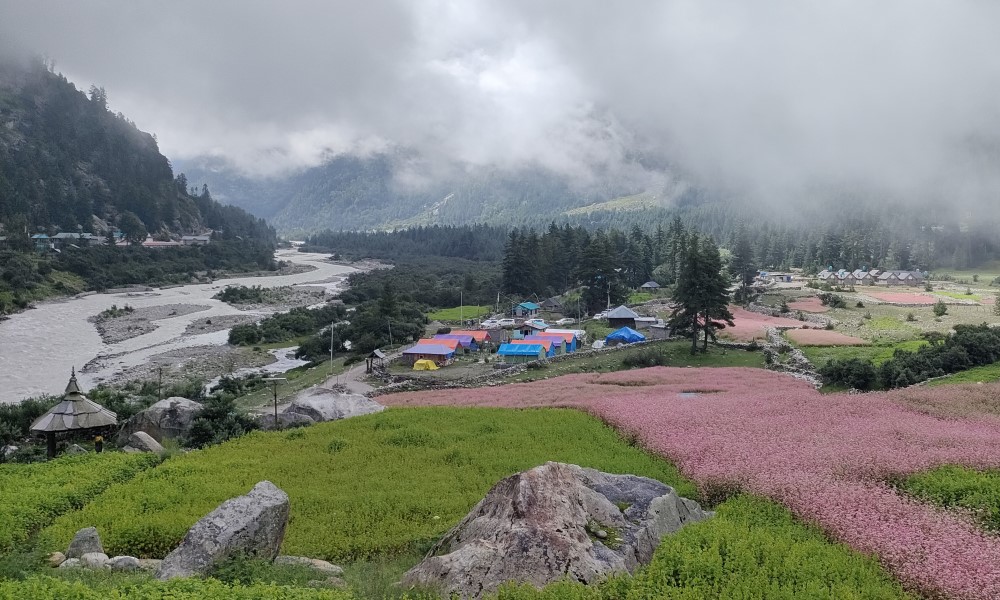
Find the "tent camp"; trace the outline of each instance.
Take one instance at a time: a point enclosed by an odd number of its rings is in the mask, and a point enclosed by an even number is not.
[[[568,331],[556,332],[550,329],[536,335],[541,337],[564,341],[564,351],[567,353],[575,352],[578,346],[579,336],[574,333]]]
[[[432,360],[424,359],[420,359],[415,361],[413,366],[413,370],[425,370],[430,371],[437,370],[440,368]]]
[[[435,334],[433,340],[454,340],[458,341],[460,346],[467,351],[476,351],[479,349],[476,341],[472,335],[458,334],[451,333],[451,334]]]
[[[623,327],[606,336],[605,341],[607,345],[627,344],[645,341],[646,337],[642,334],[628,327]]]

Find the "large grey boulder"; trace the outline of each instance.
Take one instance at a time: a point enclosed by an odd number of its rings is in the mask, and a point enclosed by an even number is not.
[[[125,445],[132,434],[138,431],[146,432],[156,441],[161,443],[166,439],[174,439],[186,435],[190,430],[196,416],[203,407],[197,402],[180,397],[171,397],[159,401],[146,409],[136,414],[126,422],[117,438],[119,445]]]
[[[280,412],[278,415],[279,428],[284,429],[294,427],[313,425],[316,421],[308,416],[294,412]],[[271,412],[257,417],[258,424],[260,425],[261,429],[268,430],[274,429],[275,418]]]
[[[140,569],[140,564],[139,559],[131,556],[116,556],[108,560],[108,568],[114,571],[135,571]]]
[[[494,591],[507,581],[526,582],[539,587],[564,578],[591,584],[613,573],[633,572],[638,565],[648,563],[661,538],[689,523],[712,516],[695,502],[678,496],[672,488],[656,480],[630,475],[613,475],[573,465],[552,462],[507,478],[498,483],[468,515],[432,548],[423,561],[403,575],[402,585],[435,587],[446,597],[476,598]]]
[[[80,559],[82,566],[91,569],[100,569],[105,568],[108,564],[109,558],[104,552],[91,552],[83,555]]]
[[[148,452],[160,454],[165,452],[164,447],[147,433],[143,431],[138,431],[133,433],[129,436],[127,444],[123,449],[126,452]]]
[[[226,501],[194,525],[187,533],[178,547],[165,557],[156,572],[156,577],[161,580],[205,574],[217,563],[236,553],[271,561],[276,557],[283,539],[289,515],[289,500],[287,494],[267,480],[255,485],[249,493]]]
[[[296,395],[289,406],[285,409],[284,413],[295,413],[307,416],[317,422],[330,421],[379,412],[384,410],[384,406],[364,396],[356,394],[342,393],[316,386],[303,391]]]
[[[65,554],[66,559],[74,558],[79,559],[85,554],[92,553],[104,553],[104,549],[96,527],[88,527],[80,530],[75,534]]]

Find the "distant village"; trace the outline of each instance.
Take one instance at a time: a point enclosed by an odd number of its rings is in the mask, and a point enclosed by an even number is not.
[[[60,252],[67,248],[78,248],[94,246],[109,245],[109,235],[102,235],[90,233],[59,232],[51,235],[44,233],[38,233],[28,236],[36,252],[43,253],[53,251]],[[161,248],[211,244],[212,232],[198,235],[191,235],[175,236],[169,239],[159,239],[149,236],[138,245],[148,248]],[[116,230],[109,234],[114,240],[115,246],[122,247],[131,245],[122,231]],[[13,236],[0,236],[0,248],[8,245]]]
[[[843,269],[835,271],[829,268],[819,272],[814,279],[800,272],[778,272],[760,271],[756,279],[759,283],[791,283],[798,280],[813,279],[818,282],[827,284],[834,287],[848,287],[865,285],[902,286],[923,286],[928,274],[920,271],[865,269],[857,269],[850,271]]]

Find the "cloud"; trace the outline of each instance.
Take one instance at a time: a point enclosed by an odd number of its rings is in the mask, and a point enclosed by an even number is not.
[[[876,3],[847,0],[678,0],[617,3],[595,0],[508,1],[430,0],[365,2],[125,1],[72,2],[0,0],[0,38],[55,58],[58,68],[83,85],[104,84],[114,107],[157,135],[166,154],[180,158],[206,154],[225,158],[249,173],[270,174],[316,164],[333,153],[366,153],[396,146],[415,149],[429,162],[510,168],[541,166],[585,181],[637,170],[634,156],[651,157],[707,188],[792,203],[820,190],[862,189],[894,197],[957,198],[974,203],[996,203],[1000,189],[1000,36],[994,35],[1000,4],[986,0],[886,0]]]

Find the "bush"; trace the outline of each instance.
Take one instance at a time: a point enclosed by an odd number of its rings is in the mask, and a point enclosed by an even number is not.
[[[917,321],[917,320],[913,312],[908,312],[905,319],[908,322],[913,322]]]
[[[660,350],[653,348],[646,348],[638,351],[628,353],[621,361],[622,366],[626,368],[641,368],[657,366],[667,366],[670,362],[670,353],[666,351]]]
[[[156,464],[160,460],[155,454],[128,454],[116,452],[107,452],[100,454],[88,454],[63,457],[43,463],[9,465],[0,465],[0,538],[0,554],[7,552],[26,541],[30,535],[50,523],[61,514],[81,506],[112,484],[127,481],[139,472]]]
[[[821,304],[833,308],[847,308],[846,302],[841,295],[825,292],[817,295],[821,299]]]
[[[856,304],[856,308],[865,308],[865,306],[863,302],[859,300]]]
[[[948,307],[943,300],[938,300],[933,306],[933,314],[938,317],[946,315],[948,311]]]
[[[90,586],[81,582],[40,575],[36,575],[22,581],[0,581],[0,598],[42,600],[102,600],[124,598],[131,600],[254,600],[265,598],[269,600],[350,600],[354,596],[345,590],[299,588],[263,583],[248,585],[232,585],[213,579],[179,579],[163,582],[136,576],[105,577],[94,573],[74,573],[72,577],[94,580]]]

